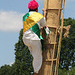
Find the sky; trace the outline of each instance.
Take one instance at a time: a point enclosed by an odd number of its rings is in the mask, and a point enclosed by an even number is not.
[[[28,11],[28,5],[29,1],[32,1],[30,0],[0,0],[0,66],[6,65],[4,64],[10,65],[15,62],[15,56],[14,52],[15,54],[14,48],[15,50],[15,43],[19,42],[18,41],[19,33],[22,28],[23,28],[23,24],[22,19],[23,15],[27,13]],[[70,17],[75,19],[75,8],[74,10],[75,6],[75,0],[66,0],[65,13],[64,18],[66,18]],[[44,4],[44,0],[36,0],[39,4],[39,13],[43,14],[42,13],[43,5]]]

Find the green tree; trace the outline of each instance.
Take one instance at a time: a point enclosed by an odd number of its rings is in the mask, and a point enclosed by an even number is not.
[[[75,75],[75,67],[72,67],[72,68],[68,70],[64,69],[60,69],[59,67],[59,70],[58,75]]]
[[[75,66],[75,20],[70,18],[66,19],[64,19],[64,25],[67,25],[65,26],[70,25],[71,25],[71,27],[69,31],[69,37],[65,38],[63,37],[62,41],[61,50],[60,63],[60,68],[64,69],[65,68],[67,70],[69,70],[69,67],[72,66],[72,67]]]
[[[11,67],[9,65],[5,65],[1,67],[0,68],[0,75],[10,75],[11,71]]]
[[[69,70],[69,75],[75,75],[75,67],[72,67],[70,71]]]

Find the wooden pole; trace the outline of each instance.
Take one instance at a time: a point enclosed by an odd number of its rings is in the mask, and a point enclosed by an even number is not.
[[[62,36],[63,30],[63,26],[64,14],[65,4],[65,0],[64,0],[63,9],[62,18],[61,27],[59,40],[58,49],[57,58],[55,71],[55,75],[58,75],[58,69],[60,56],[60,52],[61,46]],[[57,70],[56,71],[56,69],[57,69]]]
[[[38,75],[55,75],[55,68],[57,68],[56,65],[57,57],[58,51],[57,53],[58,49],[57,51],[58,41],[58,30],[60,26],[59,23],[60,25],[60,19],[62,7],[62,0],[45,0],[44,3],[44,9],[42,9],[47,11],[46,21],[47,19],[47,25],[51,31],[51,33],[48,38],[46,36],[42,30],[42,33],[44,34],[42,34],[45,41],[45,50],[43,52],[43,63]],[[58,67],[58,64],[57,65]],[[57,70],[56,71],[57,73]]]

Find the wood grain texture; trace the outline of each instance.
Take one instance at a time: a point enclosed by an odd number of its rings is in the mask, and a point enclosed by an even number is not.
[[[42,31],[42,35],[45,41],[45,47],[43,53],[43,63],[38,75],[57,75],[57,72],[56,74],[54,73],[58,71],[58,69],[57,71],[58,67],[56,67],[56,61],[58,64],[59,60],[57,59],[58,49],[57,51],[58,41],[58,36],[59,38],[58,34],[58,30],[60,26],[59,23],[60,25],[60,21],[62,6],[62,1],[64,0],[44,0],[44,9],[42,9],[47,11],[46,21],[47,19],[47,25],[51,31],[51,33],[47,38],[46,35],[44,33],[43,29]]]

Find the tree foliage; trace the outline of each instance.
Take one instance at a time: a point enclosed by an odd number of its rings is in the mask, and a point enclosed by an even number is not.
[[[64,25],[67,25],[65,26],[70,25],[71,25],[71,27],[69,31],[69,37],[65,38],[63,36],[62,40],[61,51],[60,55],[61,53],[60,60],[60,68],[64,69],[64,68],[68,70],[69,70],[70,65],[71,66],[74,67],[75,65],[75,20],[70,18],[64,20]]]
[[[59,70],[58,75],[75,75],[75,67],[71,68],[70,70],[62,69],[59,68]]]

